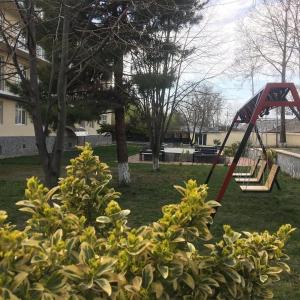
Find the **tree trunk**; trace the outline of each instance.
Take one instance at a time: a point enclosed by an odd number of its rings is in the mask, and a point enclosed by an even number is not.
[[[159,153],[158,155],[153,153],[153,160],[152,158],[153,162],[153,170],[155,171],[159,171],[160,167],[159,160]]]
[[[41,107],[40,94],[38,80],[38,72],[36,32],[36,28],[35,19],[31,17],[34,11],[34,4],[31,0],[27,9],[28,27],[28,39],[27,43],[29,54],[29,68],[30,72],[29,83],[30,81],[29,95],[32,106],[31,114],[34,128],[36,144],[41,162],[44,175],[44,179],[46,186],[50,187],[54,186],[57,182],[58,176],[54,175],[51,165],[51,157],[48,151],[47,146],[46,135],[43,128],[42,111]]]
[[[119,184],[123,185],[127,185],[131,182],[130,178],[130,174],[128,162],[128,153],[126,139],[125,115],[125,111],[124,107],[120,107],[120,108],[115,109],[115,126],[116,138],[117,152],[118,170],[118,174]]]
[[[281,122],[280,131],[280,143],[282,147],[286,147],[286,128],[285,111],[285,107],[281,107],[281,117],[280,124]],[[282,76],[281,80],[283,83],[286,82],[286,65],[283,61],[282,67]],[[284,56],[284,61],[285,59],[285,54]]]
[[[159,132],[159,127],[158,129],[157,124],[154,124],[153,132],[152,133],[151,146],[152,154],[153,170],[155,171],[159,171],[160,167],[159,162],[159,156],[161,148],[161,140]]]
[[[282,147],[286,147],[286,128],[285,111],[285,107],[281,107],[281,120],[280,124],[281,122],[280,131],[280,143]]]
[[[285,107],[281,107],[281,117],[280,124],[281,122],[280,131],[280,143],[282,147],[286,147],[286,128]],[[284,69],[282,75],[282,82],[285,82],[286,80],[286,66],[284,66],[283,69]]]
[[[126,105],[125,97],[123,80],[124,66],[124,59],[125,51],[122,45],[119,45],[119,48],[115,49],[114,66],[115,86],[115,90],[117,94],[118,102],[116,103],[115,114],[115,126],[116,142],[117,150],[118,172],[118,179],[120,185],[129,185],[131,181],[130,176],[130,172],[128,162],[128,158],[127,139],[126,135],[125,112],[125,103]],[[122,23],[126,23],[127,13],[125,13],[127,8],[126,4],[121,2],[117,5],[114,5],[114,7],[112,15]]]
[[[161,147],[162,133],[161,122],[162,124],[162,114],[158,112],[157,108],[155,107],[153,114],[151,118],[151,141],[152,159],[153,165],[152,163],[153,169],[154,171],[158,171],[160,166],[159,165],[159,156]]]
[[[62,40],[61,47],[62,47],[61,51],[60,64],[59,70],[57,87],[58,105],[58,124],[56,133],[56,137],[52,152],[51,167],[51,171],[50,184],[56,184],[61,172],[61,168],[63,155],[64,151],[65,129],[66,123],[66,105],[67,83],[68,58],[69,48],[69,42],[70,20],[70,8],[66,0],[63,7],[63,28],[61,40]]]
[[[282,83],[286,82],[286,76],[288,60],[287,58],[288,38],[288,32],[289,28],[288,23],[288,11],[290,7],[290,3],[288,3],[288,8],[285,9],[284,30],[284,36],[283,51],[282,64],[281,77],[281,81]],[[282,147],[286,147],[286,130],[285,111],[285,107],[281,107],[281,117],[280,138],[280,143]]]

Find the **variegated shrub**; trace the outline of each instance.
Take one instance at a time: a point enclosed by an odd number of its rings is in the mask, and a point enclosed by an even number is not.
[[[290,269],[285,262],[288,258],[284,251],[285,243],[294,229],[289,225],[284,225],[275,233],[236,233],[229,225],[224,226],[223,239],[215,244],[205,244],[212,238],[208,225],[212,223],[211,216],[219,204],[214,201],[207,201],[207,185],[198,186],[196,182],[191,180],[186,183],[184,187],[175,186],[181,197],[180,203],[162,207],[162,218],[150,225],[137,228],[129,228],[126,224],[130,211],[121,209],[117,201],[120,195],[108,186],[112,176],[107,166],[94,156],[91,148],[86,144],[79,156],[71,161],[66,178],[60,180],[58,186],[49,191],[35,178],[28,179],[25,195],[26,199],[18,203],[20,210],[30,214],[26,228],[22,231],[7,223],[5,211],[0,212],[0,299],[9,299],[143,299],[272,299],[272,285],[280,279],[280,274]]]

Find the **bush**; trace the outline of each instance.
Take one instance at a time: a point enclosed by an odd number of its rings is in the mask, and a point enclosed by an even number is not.
[[[280,279],[280,274],[290,269],[284,261],[288,258],[284,251],[285,243],[294,229],[289,225],[284,225],[275,233],[237,233],[229,226],[225,224],[223,239],[215,244],[205,244],[206,250],[195,246],[212,239],[208,224],[212,223],[212,215],[219,204],[214,201],[207,201],[207,185],[198,186],[196,181],[189,180],[184,187],[175,186],[181,197],[181,202],[163,207],[161,219],[149,225],[138,228],[129,228],[126,224],[130,210],[122,210],[118,203],[119,194],[109,187],[111,174],[106,164],[102,163],[93,153],[92,149],[87,145],[82,148],[80,156],[72,160],[67,169],[67,176],[59,181],[58,186],[49,191],[35,178],[28,179],[24,200],[17,203],[21,211],[28,213],[30,217],[24,230],[18,230],[12,225],[5,222],[7,215],[3,210],[0,214],[0,292],[3,299],[173,299],[272,299],[272,284]]]
[[[277,153],[276,151],[272,149],[268,149],[266,152],[267,156],[267,160],[269,165],[275,164],[277,160]]]
[[[230,145],[230,146],[225,148],[224,151],[224,155],[228,157],[234,157],[237,151],[240,146],[240,142],[235,142]],[[245,153],[246,154],[249,149],[249,148],[253,147],[253,146],[251,142],[252,141],[248,141],[243,150]]]
[[[224,150],[224,155],[228,157],[234,157],[237,150],[238,150],[239,144],[238,142],[234,142],[236,143],[232,143],[228,148],[227,146]]]
[[[213,142],[214,146],[221,146],[222,143],[220,139],[214,139]]]

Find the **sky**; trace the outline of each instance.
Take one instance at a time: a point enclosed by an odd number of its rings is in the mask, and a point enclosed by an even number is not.
[[[207,66],[207,62],[211,59],[199,59],[189,67],[186,71],[185,77],[189,80],[197,80],[203,76],[203,70],[209,69],[213,75],[208,81],[214,86],[215,90],[221,93],[225,101],[225,117],[232,118],[238,108],[242,106],[251,96],[251,91],[249,83],[236,79],[233,73],[230,69],[234,56],[234,50],[238,45],[236,29],[237,31],[238,21],[248,14],[251,10],[257,4],[255,0],[211,0],[207,8],[203,13],[204,19],[197,27],[193,29],[195,33],[205,24],[206,28],[202,32],[208,32],[210,35],[215,37],[216,45],[211,47],[213,52],[216,51],[218,58],[214,60],[211,64]],[[264,82],[257,82],[256,89],[259,90],[263,87]],[[204,39],[205,45],[205,35],[203,39],[199,39],[196,43],[201,47]]]

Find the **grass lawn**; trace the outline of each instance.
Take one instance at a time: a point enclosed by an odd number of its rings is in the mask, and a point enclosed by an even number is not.
[[[215,223],[211,228],[216,240],[222,235],[222,224],[231,224],[236,231],[261,231],[265,229],[272,231],[276,230],[281,224],[289,223],[298,228],[288,245],[288,253],[291,258],[292,273],[276,286],[276,299],[285,299],[296,300],[300,299],[300,198],[300,181],[292,179],[284,174],[280,174],[279,179],[283,190],[277,191],[275,187],[271,194],[243,194],[236,183],[232,182],[222,203],[223,207],[218,212],[215,219]],[[149,164],[135,164],[131,166],[132,186],[118,188],[115,178],[112,183],[122,194],[120,201],[122,207],[131,209],[130,225],[134,226],[152,222],[161,216],[160,209],[163,205],[178,201],[179,197],[173,187],[174,184],[181,184],[189,178],[197,179],[199,183],[203,182],[209,170],[209,166],[193,166],[163,165],[160,172],[154,173]],[[0,161],[0,208],[8,211],[11,220],[21,225],[24,221],[24,217],[17,212],[14,203],[22,198],[26,177],[33,175],[42,175],[37,157],[28,157],[24,158],[6,159]],[[116,171],[115,146],[105,146],[95,150],[111,167],[114,175]],[[216,170],[211,182],[209,193],[209,198],[214,199],[226,172],[226,168],[220,166]],[[140,147],[130,144],[129,149],[130,154],[136,153]],[[68,151],[65,156],[66,161],[77,153]]]

